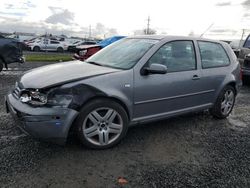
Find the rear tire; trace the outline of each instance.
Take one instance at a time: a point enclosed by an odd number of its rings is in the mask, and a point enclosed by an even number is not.
[[[38,52],[40,51],[40,47],[39,46],[35,46],[33,49],[33,51]]]
[[[128,127],[128,117],[126,112],[122,106],[116,102],[112,100],[106,99],[97,99],[86,104],[81,110],[76,120],[76,125],[78,137],[83,145],[93,149],[106,149],[111,147],[119,143],[126,134]]]
[[[57,52],[63,53],[64,51],[62,47],[58,47],[57,50]]]
[[[210,110],[211,115],[215,117],[216,118],[220,119],[224,119],[224,118],[228,117],[232,110],[234,106],[235,101],[236,93],[235,89],[233,87],[229,85],[227,85],[220,93],[214,105]]]
[[[250,80],[248,76],[243,76],[242,79],[242,84],[245,85],[249,85]]]

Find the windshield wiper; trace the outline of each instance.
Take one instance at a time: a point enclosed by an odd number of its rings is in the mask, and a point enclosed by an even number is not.
[[[92,61],[86,61],[86,63],[93,64],[93,65],[104,66],[102,64]]]
[[[92,61],[85,61],[85,63],[87,63],[99,66],[107,67],[115,69],[117,69],[126,70],[124,68],[116,67],[104,64],[102,64]]]

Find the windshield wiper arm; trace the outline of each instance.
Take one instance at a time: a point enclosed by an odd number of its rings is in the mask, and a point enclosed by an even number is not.
[[[86,61],[86,63],[93,64],[93,65],[104,66],[102,64],[92,61]]]

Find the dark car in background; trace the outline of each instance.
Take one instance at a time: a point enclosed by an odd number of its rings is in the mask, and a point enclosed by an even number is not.
[[[77,46],[76,48],[76,52],[73,57],[75,59],[83,61],[87,59],[97,52],[103,48],[104,48],[109,45],[123,38],[125,38],[125,36],[114,36],[103,40],[97,44],[95,45],[85,45]]]
[[[238,58],[241,65],[242,71],[243,80],[243,84],[248,84],[250,79],[250,36],[249,34],[245,41],[242,48],[240,49],[239,56]]]
[[[24,62],[24,58],[23,56],[21,43],[16,40],[17,39],[8,38],[1,36],[0,37],[0,72],[2,71],[3,67],[8,68],[8,64],[13,63],[22,63]]]
[[[97,149],[104,149],[115,145],[125,136],[129,126],[140,123],[150,122],[187,113],[209,109],[213,116],[220,119],[226,118],[231,112],[241,83],[240,76],[240,66],[234,53],[228,44],[218,41],[187,37],[163,36],[137,36],[123,39],[103,49],[84,62],[74,61],[46,66],[32,70],[23,75],[16,83],[15,87],[6,97],[6,108],[20,123],[20,128],[34,137],[58,143],[64,143],[68,137],[69,131],[73,129],[83,145]]]

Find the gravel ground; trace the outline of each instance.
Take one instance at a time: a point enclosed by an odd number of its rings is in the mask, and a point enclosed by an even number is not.
[[[0,113],[1,117],[0,128],[0,187],[217,187],[250,187],[250,91],[250,87],[244,86],[238,96],[235,108],[231,116],[224,120],[215,120],[206,112],[191,114],[162,121],[130,128],[127,137],[116,147],[106,150],[92,150],[82,147],[74,138],[70,138],[68,143],[64,147],[35,141],[18,130],[9,114],[5,114],[4,101],[4,96],[13,85],[23,71],[5,71],[0,74]],[[22,70],[40,66],[45,63],[27,63]],[[120,177],[124,184],[117,182]]]

